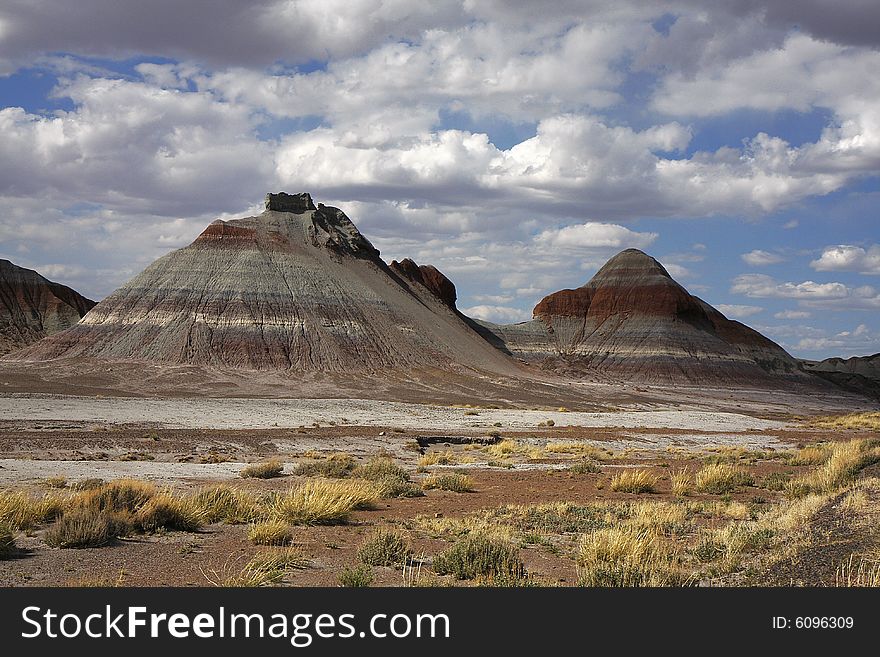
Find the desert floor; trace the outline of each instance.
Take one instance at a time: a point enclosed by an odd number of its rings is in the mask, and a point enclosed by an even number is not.
[[[735,412],[694,404],[633,403],[597,413],[536,405],[530,408],[402,403],[365,399],[172,399],[17,393],[0,397],[0,516],[14,545],[0,562],[0,585],[163,585],[270,584],[300,586],[352,584],[393,585],[738,585],[843,584],[877,578],[880,453],[876,418],[867,412],[848,422],[796,414],[797,404],[777,398],[771,412]],[[192,503],[199,492],[218,485],[247,498],[259,511],[220,518],[190,504],[185,511],[200,518],[183,532],[171,520],[116,533],[97,547],[60,547],[49,535],[91,489],[121,478],[153,483],[152,496]],[[405,493],[382,490],[332,519],[285,516],[280,524],[273,510],[279,498],[312,482],[363,482],[377,463],[393,470]],[[469,537],[503,547],[498,566],[476,575],[436,567],[438,554],[466,548]],[[246,465],[277,460],[280,473],[270,478],[241,477]],[[254,559],[283,555],[266,576],[252,578]],[[255,545],[252,534],[269,520],[279,535]],[[639,493],[620,476],[636,474],[648,483]],[[838,462],[845,473],[820,476]],[[21,500],[43,509],[25,513]],[[511,558],[525,567],[508,567]]]

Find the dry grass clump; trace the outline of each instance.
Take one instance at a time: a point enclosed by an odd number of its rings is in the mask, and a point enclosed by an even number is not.
[[[412,552],[405,535],[398,531],[378,529],[375,534],[364,541],[357,552],[358,558],[365,564],[373,566],[398,566],[406,563]]]
[[[243,524],[257,521],[265,516],[266,512],[259,498],[254,494],[223,484],[218,484],[200,488],[191,497],[192,503],[204,513],[204,521],[209,524],[219,522],[230,524]]]
[[[580,532],[592,531],[607,524],[605,506],[601,504],[577,505],[567,502],[559,502],[535,505],[508,505],[489,511],[486,517],[494,527],[507,525],[523,533],[538,534],[572,534]]]
[[[731,572],[739,568],[742,557],[746,554],[764,550],[770,547],[771,541],[776,533],[774,529],[759,521],[745,521],[731,523],[713,533],[713,539],[717,547],[717,556],[721,557],[720,565],[723,571]],[[704,561],[711,560],[704,557]]]
[[[369,566],[365,564],[351,567],[344,567],[337,576],[337,580],[340,586],[352,588],[365,587],[369,587],[372,583],[374,578],[371,570]]]
[[[297,548],[288,547],[271,550],[259,553],[242,568],[240,572],[227,576],[218,575],[215,571],[210,577],[206,573],[206,577],[213,585],[227,587],[259,587],[272,586],[281,582],[289,571],[308,567],[310,560]]]
[[[725,463],[711,463],[706,465],[697,472],[695,477],[696,489],[701,492],[712,494],[725,494],[733,491],[740,486],[753,485],[754,480],[751,474],[739,467]]]
[[[498,443],[491,445],[486,448],[488,455],[494,458],[501,458],[515,454],[523,450],[522,446],[514,440],[506,439]]]
[[[793,495],[798,496],[811,492],[818,493],[832,492],[854,482],[860,470],[880,460],[880,447],[875,440],[862,439],[841,443],[835,443],[830,446],[831,453],[828,459],[814,471],[791,482],[789,490]]]
[[[611,483],[611,489],[618,492],[639,493],[650,493],[655,491],[658,483],[658,477],[649,471],[642,469],[634,469],[632,470],[626,470],[613,477]]]
[[[280,546],[290,544],[293,540],[293,533],[289,524],[281,520],[274,519],[251,525],[248,530],[248,537],[255,545],[267,545]]]
[[[686,585],[689,580],[681,573],[673,552],[652,531],[631,527],[609,527],[586,534],[581,541],[577,558],[579,570],[579,585],[594,587],[650,587]]]
[[[473,491],[473,481],[469,476],[459,473],[445,473],[443,474],[433,474],[426,477],[422,482],[422,488],[425,490],[437,489],[461,493]]]
[[[859,429],[880,430],[880,412],[862,412],[836,416],[823,416],[812,418],[807,422],[808,426],[820,428],[837,429]]]
[[[850,555],[849,559],[840,564],[837,569],[835,575],[835,587],[880,587],[880,563],[868,561],[864,559],[860,559],[856,565],[855,560],[855,555]]]
[[[98,511],[85,507],[80,507],[64,513],[46,532],[44,536],[45,542],[52,547],[67,548],[85,548],[100,547],[108,544],[117,537],[128,533],[129,529],[128,519],[125,515],[108,511]]]
[[[587,474],[597,474],[603,472],[598,462],[591,458],[582,458],[568,468],[569,472],[580,475]]]
[[[112,481],[100,487],[85,492],[71,499],[71,505],[96,511],[135,513],[154,496],[158,493],[157,487],[152,483],[131,479],[122,479]]]
[[[42,482],[45,487],[55,489],[63,489],[67,487],[67,481],[66,477],[58,475],[46,478]]]
[[[671,475],[671,489],[673,494],[681,497],[688,496],[691,491],[692,482],[691,477],[685,469],[674,471]]]
[[[283,473],[284,465],[279,459],[272,459],[264,462],[247,465],[241,470],[240,475],[243,478],[255,478],[264,479],[278,477]]]
[[[809,466],[814,466],[824,464],[830,457],[832,452],[831,445],[827,444],[817,444],[804,447],[795,452],[789,460],[790,465]]]
[[[274,499],[271,511],[272,517],[285,520],[293,524],[311,525],[316,524],[333,524],[345,522],[352,511],[359,508],[364,508],[376,502],[382,496],[383,488],[377,483],[359,479],[345,480],[311,479],[279,495]]]
[[[22,530],[31,529],[37,525],[50,521],[62,511],[63,498],[57,494],[49,493],[40,497],[35,497],[23,491],[1,490],[0,495],[0,524],[8,525],[11,529]]]
[[[660,502],[646,501],[633,503],[629,507],[629,517],[624,520],[625,525],[636,528],[649,530],[657,534],[665,536],[683,535],[690,529],[689,512],[685,504],[672,502]]]
[[[303,476],[313,476],[329,478],[345,478],[349,476],[355,468],[357,464],[356,458],[344,452],[339,452],[331,455],[322,460],[308,463],[300,463],[297,467],[295,474]]]
[[[521,579],[526,575],[525,567],[519,556],[518,549],[506,542],[480,535],[469,535],[457,541],[445,551],[435,556],[433,562],[433,571],[440,575],[452,575],[461,580],[480,577]]]
[[[414,497],[423,495],[422,489],[410,480],[408,472],[388,457],[376,457],[364,464],[357,466],[352,472],[352,476],[377,483],[382,489],[381,496],[385,498],[400,497]]]
[[[163,491],[150,499],[133,515],[133,524],[140,530],[146,532],[152,532],[160,530],[173,530],[189,532],[195,532],[202,528],[205,523],[205,511],[191,498],[176,497],[169,493]]]
[[[454,465],[458,463],[452,450],[447,450],[445,451],[430,451],[424,454],[418,461],[418,467],[426,467],[434,465]]]
[[[11,528],[0,523],[0,559],[4,559],[8,558],[14,554],[16,550],[15,543],[15,537]]]

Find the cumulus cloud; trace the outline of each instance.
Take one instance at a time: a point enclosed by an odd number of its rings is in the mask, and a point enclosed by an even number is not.
[[[497,323],[515,323],[525,321],[531,319],[531,313],[518,308],[495,305],[477,305],[466,308],[462,308],[461,312],[471,317]]]
[[[818,299],[839,299],[849,297],[850,289],[842,283],[818,283],[811,281],[806,281],[801,283],[785,282],[778,282],[770,276],[759,274],[746,274],[735,277],[730,292],[757,298],[784,298],[817,300]]]
[[[774,314],[774,317],[778,319],[788,320],[801,319],[805,319],[811,317],[811,313],[809,311],[789,310],[784,310]]]
[[[811,261],[810,266],[817,271],[855,271],[863,274],[880,275],[880,245],[874,244],[866,249],[862,247],[843,245],[825,247],[819,259]]]
[[[785,261],[784,257],[778,254],[758,249],[741,255],[741,259],[748,264],[755,267],[777,264]]]
[[[716,304],[715,308],[722,312],[725,316],[736,319],[747,318],[762,312],[764,310],[761,306],[728,304]]]
[[[771,298],[794,299],[805,307],[841,310],[871,310],[880,309],[880,291],[869,285],[852,287],[839,282],[819,283],[812,281],[805,281],[801,283],[787,282],[780,282],[769,276],[758,274],[746,274],[735,277],[730,291],[735,294],[741,294],[754,298]]]
[[[535,239],[537,243],[560,248],[593,248],[597,247],[634,248],[646,248],[657,239],[658,234],[653,232],[645,233],[639,233],[618,225],[593,222],[583,223],[556,229],[549,229],[541,232]]]
[[[580,285],[616,251],[628,247],[677,251],[662,259],[672,275],[702,292],[719,282],[702,278],[699,253],[679,253],[696,239],[714,245],[715,235],[695,232],[678,245],[656,224],[659,218],[756,217],[841,189],[880,170],[880,91],[877,31],[869,27],[877,9],[861,0],[786,2],[779,0],[709,3],[686,0],[557,1],[550,12],[538,0],[410,3],[405,0],[193,0],[189,2],[115,0],[12,0],[0,6],[0,76],[14,71],[58,81],[45,110],[24,95],[0,108],[0,239],[3,252],[99,297],[163,252],[189,242],[217,214],[244,215],[270,190],[311,191],[320,201],[342,207],[386,255],[432,262],[454,277],[464,305],[493,309],[498,320],[527,317],[537,298],[555,289]],[[796,299],[800,306],[876,310],[878,293],[869,286],[746,278],[735,283],[746,296]],[[816,111],[829,118],[822,133],[801,144],[770,131],[742,135],[736,112],[744,109],[766,116],[779,110]],[[875,245],[828,247],[813,264],[815,270],[877,273]],[[716,122],[729,145],[693,152],[704,119]],[[781,256],[758,249],[742,257],[751,266],[762,266]],[[635,229],[629,220],[653,221],[651,229]]]

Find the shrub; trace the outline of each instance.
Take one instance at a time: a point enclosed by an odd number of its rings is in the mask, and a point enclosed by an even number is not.
[[[613,477],[611,483],[611,488],[613,491],[634,493],[650,493],[655,491],[658,481],[657,477],[647,470],[641,469],[626,470]]]
[[[12,529],[6,525],[0,524],[0,559],[4,559],[8,558],[15,553],[15,538]]]
[[[451,473],[447,474],[431,474],[422,481],[422,488],[426,490],[437,489],[461,493],[468,492],[473,490],[473,484],[471,478],[466,475],[458,473]]]
[[[705,466],[696,473],[696,489],[701,492],[712,494],[725,494],[733,491],[740,486],[753,485],[754,479],[749,473],[739,467],[724,463],[713,463]]]
[[[395,566],[404,564],[412,553],[405,536],[399,532],[379,529],[373,536],[366,539],[360,547],[357,554],[360,560],[365,564],[373,566]]]
[[[459,540],[448,549],[434,557],[433,568],[438,575],[453,575],[460,580],[473,579],[479,576],[491,577],[495,576],[521,578],[525,576],[525,568],[516,548],[506,542],[478,535],[469,535]]]
[[[247,465],[240,471],[240,476],[244,478],[255,478],[264,479],[277,477],[281,475],[284,469],[283,463],[277,459],[273,459],[265,462]]]
[[[343,587],[369,587],[373,581],[373,575],[371,569],[366,564],[352,567],[344,567],[337,577],[338,583]]]
[[[349,476],[356,467],[356,459],[352,456],[346,453],[335,453],[322,460],[308,463],[300,463],[297,467],[295,474],[302,476],[317,476],[329,478],[344,478]]]
[[[285,522],[280,520],[270,520],[263,522],[251,525],[248,531],[248,537],[254,544],[261,545],[286,545],[292,542],[293,538],[292,528]]]
[[[44,538],[45,542],[52,547],[67,548],[81,548],[100,547],[106,545],[118,536],[127,533],[128,528],[125,519],[110,511],[82,507],[65,512],[46,532]]]
[[[776,473],[772,473],[766,477],[762,483],[762,487],[770,491],[781,491],[787,488],[791,478],[790,474],[777,472]]]
[[[575,474],[597,474],[602,472],[601,468],[597,462],[592,459],[587,458],[581,460],[569,467],[569,471]]]
[[[63,476],[52,476],[54,477],[49,477],[43,480],[43,484],[48,488],[58,489],[62,489],[67,487],[67,479]]]
[[[377,501],[383,492],[381,486],[373,482],[362,480],[340,480],[312,479],[278,496],[274,501],[272,512],[273,517],[286,520],[294,524],[331,524],[344,522],[353,510],[365,507]]]

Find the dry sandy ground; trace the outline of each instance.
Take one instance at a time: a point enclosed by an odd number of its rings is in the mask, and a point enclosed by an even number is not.
[[[707,431],[732,431],[763,430],[782,427],[783,423],[740,414],[687,409],[665,410],[627,410],[594,413],[512,409],[474,409],[362,399],[185,399],[102,398],[49,395],[14,395],[0,397],[0,421],[103,423],[181,428],[229,429],[288,428],[334,424],[362,426],[392,426],[408,429],[452,432],[489,430],[496,425],[515,430],[536,428],[550,420],[557,426],[600,427],[645,427],[665,429],[697,429]]]

